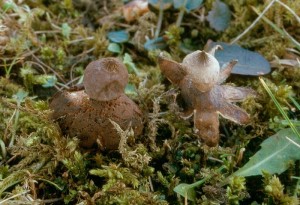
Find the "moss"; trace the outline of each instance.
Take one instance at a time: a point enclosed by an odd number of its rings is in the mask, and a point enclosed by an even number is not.
[[[271,176],[265,173],[264,178],[265,192],[269,198],[269,200],[268,198],[269,203],[280,204],[288,204],[295,205],[299,203],[299,201],[296,197],[290,196],[289,195],[284,193],[284,187],[277,176]]]
[[[249,98],[239,105],[251,115],[251,122],[246,126],[237,126],[220,118],[220,126],[221,140],[218,148],[209,148],[202,143],[193,131],[193,118],[186,120],[180,116],[184,107],[179,91],[162,76],[157,65],[157,56],[162,50],[146,51],[143,46],[147,39],[152,39],[156,29],[157,17],[155,12],[151,11],[130,24],[126,23],[122,15],[122,7],[125,2],[120,0],[106,1],[65,1],[1,1],[0,6],[1,13],[0,28],[0,148],[0,196],[2,200],[14,196],[7,203],[30,203],[29,198],[38,203],[46,203],[55,198],[54,204],[183,204],[182,199],[178,198],[173,190],[178,183],[192,183],[208,176],[215,176],[202,187],[196,189],[196,204],[251,204],[297,204],[299,192],[295,191],[296,182],[290,177],[299,175],[297,166],[283,175],[277,176],[264,175],[263,180],[252,183],[240,177],[233,178],[227,186],[220,187],[228,176],[249,159],[258,149],[261,141],[283,127],[279,113],[257,79],[244,76],[234,76],[230,79],[232,84],[251,87],[258,92],[258,98]],[[79,147],[77,139],[62,135],[61,131],[57,124],[49,119],[51,112],[48,108],[48,99],[52,98],[52,93],[81,82],[85,66],[93,60],[115,55],[107,50],[109,43],[106,32],[126,29],[130,35],[130,41],[124,44],[124,51],[130,55],[141,75],[132,73],[128,82],[136,88],[130,97],[137,103],[143,112],[145,128],[141,136],[134,138],[130,129],[124,137],[122,149],[115,151],[100,150],[95,147],[88,150]],[[170,59],[180,62],[185,54],[193,50],[201,50],[208,40],[229,42],[243,32],[258,17],[252,7],[261,12],[270,1],[248,0],[224,0],[232,12],[230,27],[223,32],[213,30],[202,16],[207,16],[215,0],[204,1],[202,8],[185,15],[180,29],[174,26],[176,16],[179,11],[173,8],[165,11],[160,35],[164,38],[167,45],[165,52],[170,55]],[[260,53],[269,60],[294,59],[299,58],[299,53],[286,48],[296,48],[289,39],[280,35],[261,19],[238,43],[242,46]],[[283,65],[274,65],[271,75],[265,75],[265,81],[290,117],[296,120],[299,118],[299,111],[291,111],[294,106],[289,97],[293,96],[299,103],[300,73],[299,68]],[[284,29],[299,42],[300,38],[297,19],[287,9],[275,2],[265,16],[280,28]],[[298,1],[283,1],[299,16]],[[56,80],[49,88],[43,87],[49,76],[55,76]],[[222,164],[227,170],[218,174],[215,169]],[[263,189],[257,190],[257,183],[262,184]]]

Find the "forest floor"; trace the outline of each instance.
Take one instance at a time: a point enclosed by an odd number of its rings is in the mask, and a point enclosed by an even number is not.
[[[120,0],[69,0],[55,1],[39,0],[2,0],[0,4],[0,191],[0,204],[212,204],[276,204],[299,205],[300,185],[300,136],[298,131],[300,111],[300,9],[298,1],[282,0],[247,1],[233,0],[184,0],[136,0],[132,1]],[[82,146],[85,140],[74,134],[76,127],[67,130],[68,126],[61,118],[53,120],[53,111],[48,105],[58,96],[54,93],[73,92],[85,81],[84,74],[87,65],[93,61],[114,57],[126,68],[129,75],[125,93],[138,107],[142,122],[141,129],[131,129],[130,125],[123,127],[109,119],[108,124],[117,135],[117,147],[112,148],[97,139],[89,146]],[[198,66],[186,59],[198,50],[206,50],[202,54],[207,56],[199,63],[207,70],[199,75]],[[92,112],[81,118],[76,110],[72,119],[93,129],[95,119],[91,120]],[[213,83],[209,90],[201,91],[196,82],[201,78],[210,78]],[[223,70],[219,71],[218,64],[216,74],[208,75],[214,68],[209,67],[214,60],[218,60]],[[238,59],[231,73],[226,74],[225,63]],[[224,49],[211,54],[213,45],[221,45]],[[187,108],[191,108],[190,117],[182,117]],[[78,99],[79,104],[85,99],[93,101],[87,97]],[[57,110],[66,105],[63,101]],[[106,138],[114,138],[108,134]]]

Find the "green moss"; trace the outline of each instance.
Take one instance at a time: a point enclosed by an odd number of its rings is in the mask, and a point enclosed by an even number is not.
[[[269,198],[269,200],[268,198],[269,203],[278,204],[291,205],[295,205],[299,203],[299,201],[296,197],[290,196],[289,195],[284,193],[284,187],[277,176],[270,176],[269,174],[265,174],[264,177],[265,192]]]
[[[275,131],[283,127],[279,113],[257,79],[243,76],[231,76],[231,83],[254,88],[258,92],[258,97],[248,99],[239,105],[251,115],[251,122],[246,126],[239,126],[221,119],[221,141],[218,147],[211,148],[204,146],[193,130],[193,119],[185,120],[181,116],[184,106],[180,99],[180,91],[169,83],[161,73],[157,64],[157,57],[161,50],[147,52],[143,46],[147,39],[153,39],[157,18],[154,8],[134,22],[126,23],[122,15],[123,1],[77,1],[66,0],[62,1],[22,1],[5,5],[11,2],[0,3],[1,16],[0,43],[0,93],[0,144],[1,148],[0,189],[1,198],[22,194],[11,201],[18,203],[28,199],[21,193],[25,193],[34,200],[58,199],[57,203],[74,204],[183,204],[173,191],[174,187],[180,183],[192,183],[208,176],[214,176],[202,187],[196,190],[197,204],[243,204],[258,196],[265,201],[256,201],[262,204],[297,204],[297,198],[290,193],[293,188],[292,182],[282,177],[264,176],[264,189],[249,193],[250,199],[246,191],[254,189],[252,183],[246,183],[244,178],[234,177],[227,186],[221,187],[217,184],[224,183],[226,177],[256,152],[261,141]],[[130,74],[129,84],[136,88],[130,96],[142,110],[145,126],[143,134],[134,138],[131,130],[120,130],[123,145],[116,151],[106,151],[95,148],[87,150],[80,148],[78,139],[63,136],[57,124],[50,119],[51,112],[48,108],[48,102],[40,99],[50,99],[54,92],[81,82],[85,66],[93,60],[114,55],[107,50],[108,42],[107,31],[126,29],[130,35],[130,41],[124,44],[124,51],[130,55],[139,72]],[[164,12],[161,34],[167,44],[166,52],[173,61],[181,62],[184,55],[192,50],[202,50],[208,39],[229,42],[243,32],[258,17],[252,7],[261,12],[270,1],[258,1],[224,0],[232,12],[230,27],[223,32],[217,32],[211,28],[206,20],[202,21],[202,16],[207,16],[215,0],[208,0],[203,3],[203,8],[185,15],[180,29],[173,24],[178,11],[172,8]],[[286,48],[294,48],[289,39],[280,35],[261,19],[238,43],[247,48],[259,52],[269,60],[278,59],[299,59],[297,51],[287,52]],[[271,73],[265,80],[279,102],[294,120],[299,119],[299,111],[291,112],[292,104],[289,97],[293,96],[299,103],[300,73],[298,67],[290,67],[276,64]],[[287,30],[299,42],[298,22],[296,18],[276,1],[265,16],[280,28]],[[299,16],[298,1],[283,1]],[[215,169],[222,164],[228,170],[218,174]],[[51,83],[49,77],[55,82],[52,88],[43,88]],[[297,171],[286,175],[297,175]],[[39,90],[43,90],[44,96],[40,94]]]

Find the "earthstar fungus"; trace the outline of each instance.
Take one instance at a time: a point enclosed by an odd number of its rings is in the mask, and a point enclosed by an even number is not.
[[[111,121],[116,122],[122,129],[133,128],[135,135],[140,135],[143,129],[142,118],[142,113],[136,104],[123,93],[128,80],[128,73],[125,65],[116,58],[104,58],[99,60],[91,62],[86,68],[84,75],[83,83],[85,90],[79,89],[63,91],[54,95],[50,103],[50,107],[53,111],[52,118],[58,122],[63,132],[71,136],[77,136],[80,140],[80,145],[87,148],[91,147],[97,143],[104,149],[117,149],[120,141],[120,137]]]
[[[220,46],[216,46],[208,52],[199,50],[187,55],[184,59],[182,63],[178,63],[172,60],[167,59],[160,55],[158,59],[159,65],[162,72],[172,83],[180,88],[182,96],[187,106],[185,114],[190,115],[194,114],[194,126],[199,137],[209,146],[216,146],[219,142],[219,114],[223,117],[239,124],[247,124],[250,120],[249,115],[242,109],[232,103],[242,101],[250,95],[255,96],[255,91],[251,89],[242,87],[235,87],[227,85],[221,85],[229,76],[233,68],[237,61],[233,60],[225,65],[220,70],[220,66],[217,60],[214,56],[215,50],[221,48]]]

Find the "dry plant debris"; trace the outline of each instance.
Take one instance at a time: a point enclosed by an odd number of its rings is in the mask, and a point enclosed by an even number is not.
[[[103,59],[91,62],[86,68],[83,83],[85,90],[72,90],[59,92],[55,95],[50,103],[50,107],[53,111],[52,119],[57,120],[63,132],[71,136],[75,136],[79,137],[82,146],[88,148],[98,143],[101,148],[110,149],[117,149],[120,141],[120,136],[111,121],[116,122],[123,129],[133,128],[135,134],[138,135],[143,131],[142,114],[140,110],[134,102],[123,93],[128,80],[128,73],[126,67],[116,58],[103,58]]]
[[[178,63],[174,61],[164,58],[161,54],[159,57],[159,63],[162,73],[175,85],[179,86],[182,95],[188,107],[186,114],[190,115],[194,114],[194,125],[196,129],[196,132],[205,143],[210,146],[216,146],[219,141],[219,114],[225,118],[239,124],[247,124],[249,121],[249,115],[242,109],[231,103],[243,101],[248,95],[255,95],[255,91],[249,88],[237,87],[226,85],[221,85],[229,76],[233,68],[237,61],[233,60],[227,64],[221,70],[217,60],[215,59],[214,54],[215,50],[221,48],[220,46],[216,46],[208,52],[198,50],[188,55],[184,58],[182,63]]]
[[[135,0],[131,1],[125,5],[124,5],[122,9],[123,9],[123,15],[125,19],[127,22],[131,22],[137,19],[141,16],[149,11],[148,4],[149,3],[145,0]]]

